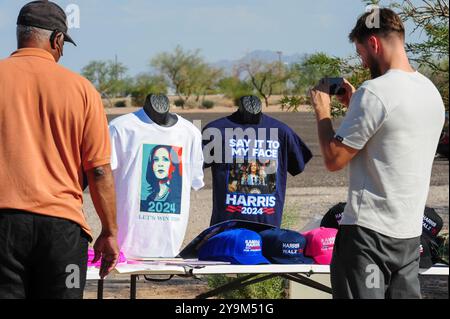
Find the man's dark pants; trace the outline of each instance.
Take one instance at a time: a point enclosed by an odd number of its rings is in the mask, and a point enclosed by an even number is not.
[[[13,210],[0,210],[0,299],[82,299],[86,280],[88,242],[89,238],[79,225],[68,220]]]
[[[420,241],[420,237],[409,239],[395,239],[366,228],[354,225],[341,225],[336,238],[330,270],[333,298],[340,299],[413,299],[421,298],[419,276]]]

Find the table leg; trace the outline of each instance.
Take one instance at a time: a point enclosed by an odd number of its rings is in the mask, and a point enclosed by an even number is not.
[[[103,279],[99,279],[98,281],[97,294],[97,299],[103,299],[104,284],[104,280]]]
[[[136,275],[131,275],[130,292],[130,299],[135,301],[137,293],[136,290],[137,280],[138,276]]]

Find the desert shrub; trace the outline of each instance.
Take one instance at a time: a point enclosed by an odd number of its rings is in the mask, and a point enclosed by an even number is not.
[[[300,106],[305,105],[310,103],[309,98],[308,98],[304,96],[284,96],[279,102],[283,111],[286,109],[287,111],[298,112]]]
[[[125,101],[121,100],[123,101],[118,101],[113,105],[118,108],[122,108],[127,106]]]
[[[219,295],[220,298],[229,299],[283,299],[287,297],[286,290],[286,284],[287,280],[277,277],[245,287],[223,293]],[[213,276],[207,276],[208,286],[214,289],[229,283],[237,278],[232,278],[225,275],[215,275]],[[247,275],[237,275],[238,279]],[[251,279],[258,278],[265,275],[261,275]]]
[[[225,100],[219,103],[223,106],[229,108],[234,108],[235,106],[233,101],[228,99],[226,100]]]
[[[204,100],[202,103],[202,107],[206,108],[207,109],[212,109],[214,107],[215,103],[213,101],[209,100]]]
[[[335,99],[332,99],[331,104],[331,115],[333,119],[340,117],[345,116],[347,110],[345,106]]]
[[[294,112],[298,112],[298,110],[301,105],[311,105],[310,97],[300,96],[293,96],[289,97],[285,95],[280,101],[281,107],[283,111],[285,110]],[[346,113],[346,107],[342,104],[335,98],[332,98],[331,103],[331,115],[333,119],[335,119],[344,116]]]
[[[190,109],[194,109],[199,107],[200,105],[199,103],[193,100],[189,100],[185,102],[184,107],[185,108]]]
[[[185,101],[182,99],[178,99],[174,101],[175,106],[178,107],[184,108],[185,104]]]
[[[241,97],[235,97],[234,99],[233,97],[233,102],[234,106],[239,106],[239,101]]]
[[[228,77],[221,79],[218,83],[218,91],[223,94],[227,98],[232,99],[234,106],[238,106],[239,99],[243,96],[252,95],[254,90],[252,85],[248,81],[244,81],[236,77]]]

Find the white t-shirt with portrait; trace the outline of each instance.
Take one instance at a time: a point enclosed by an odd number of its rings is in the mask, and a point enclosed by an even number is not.
[[[112,157],[111,164],[115,181],[115,186],[117,198],[117,216],[119,229],[118,236],[119,246],[127,258],[144,258],[175,257],[180,251],[185,235],[189,218],[190,196],[190,189],[198,190],[204,186],[203,177],[203,164],[202,139],[200,131],[192,123],[177,115],[178,119],[177,123],[171,127],[162,127],[153,122],[142,109],[136,112],[122,116],[112,121],[109,125],[112,149]]]
[[[348,111],[335,136],[344,144],[360,151],[350,162],[349,171],[349,190],[347,204],[344,211],[341,225],[358,225],[375,231],[392,238],[405,239],[421,236],[423,214],[429,190],[433,162],[439,139],[444,123],[445,111],[443,101],[437,89],[430,80],[418,72],[408,72],[392,69],[382,76],[366,82],[353,95]]]

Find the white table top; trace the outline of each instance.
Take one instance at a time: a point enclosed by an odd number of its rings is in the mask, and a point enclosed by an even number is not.
[[[118,264],[109,277],[115,277],[135,275],[185,275],[189,274],[185,267],[179,266],[170,265],[162,264]],[[96,280],[100,279],[99,274],[99,269],[94,267],[89,267],[87,273],[87,280]]]
[[[150,263],[151,264],[142,263],[140,264],[119,264],[111,275],[116,276],[145,275],[202,275],[225,274],[265,274],[274,273],[285,274],[292,273],[315,274],[329,274],[330,270],[329,265],[307,265],[303,264],[285,265],[274,264],[268,265],[211,265],[195,267],[187,265],[170,265],[162,263],[158,264]],[[449,275],[449,268],[445,265],[436,265],[429,269],[420,271],[420,275]],[[89,267],[87,275],[87,280],[96,280],[100,279],[98,274],[100,269]]]
[[[224,274],[262,274],[277,273],[281,274],[286,273],[329,273],[329,265],[301,264],[289,264],[291,265],[283,264],[272,264],[268,265],[227,265],[207,266],[202,268],[194,269],[190,272],[194,275]]]

